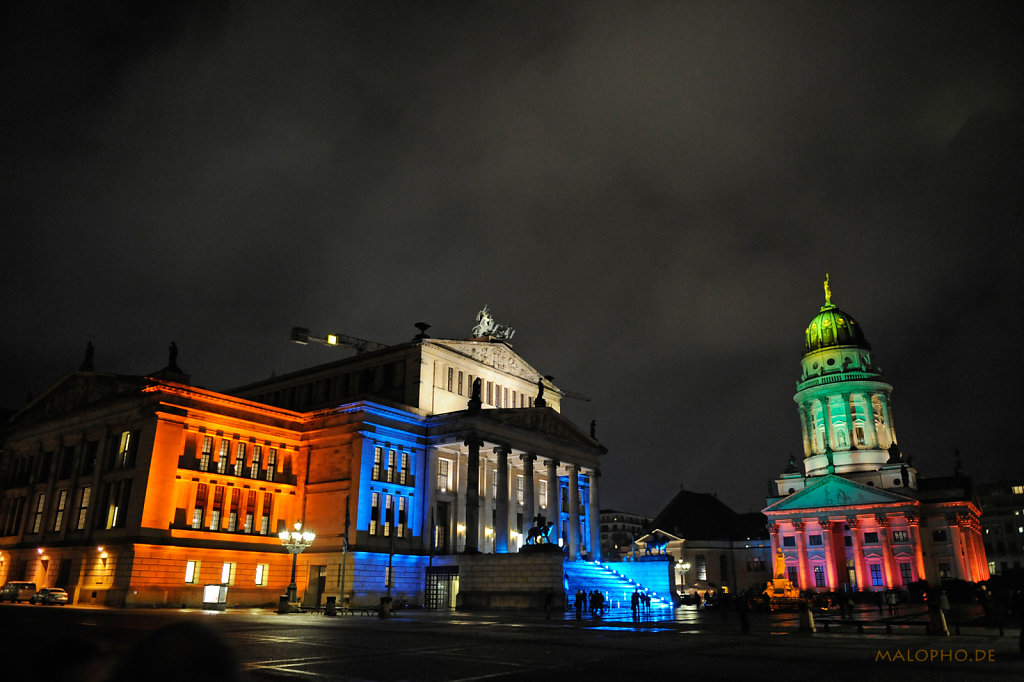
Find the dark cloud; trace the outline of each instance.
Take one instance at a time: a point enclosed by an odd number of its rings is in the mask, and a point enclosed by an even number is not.
[[[5,31],[2,208],[6,226],[3,402],[15,406],[79,363],[86,340],[95,342],[98,368],[141,373],[162,367],[169,340],[178,341],[181,364],[204,386],[225,388],[329,359],[328,350],[287,345],[288,328],[296,324],[389,342],[405,341],[423,319],[437,336],[463,337],[485,301],[501,322],[517,326],[516,347],[534,366],[592,401],[566,404],[567,413],[585,428],[593,417],[610,452],[603,491],[605,504],[654,514],[681,482],[745,510],[759,507],[766,484],[801,447],[792,395],[804,327],[821,304],[820,280],[830,271],[837,303],[860,321],[895,386],[900,441],[925,473],[946,473],[959,446],[969,472],[982,479],[1009,474],[1019,397],[1011,379],[1019,373],[1022,119],[1021,22],[1009,4],[639,3],[110,3],[23,6]]]

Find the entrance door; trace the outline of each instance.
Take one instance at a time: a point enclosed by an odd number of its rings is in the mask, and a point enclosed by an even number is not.
[[[319,607],[321,604],[322,596],[325,590],[326,583],[327,565],[310,565],[309,578],[307,588],[303,596],[302,604],[306,607]]]
[[[454,609],[456,605],[456,599],[459,589],[459,582],[458,567],[446,567],[428,567],[426,575],[427,583],[426,605],[428,609]]]
[[[70,579],[71,566],[72,560],[69,558],[62,558],[59,563],[57,578],[54,586],[67,589]]]

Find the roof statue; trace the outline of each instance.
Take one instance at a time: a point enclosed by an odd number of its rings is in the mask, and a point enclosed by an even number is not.
[[[830,278],[829,273],[826,273],[824,284],[824,289],[826,305],[828,306],[832,305],[831,302],[831,297]]]
[[[507,325],[501,325],[496,323],[486,303],[482,310],[477,313],[476,318],[477,323],[474,327],[471,333],[474,338],[489,337],[500,340],[510,340],[513,336],[515,332],[514,328]]]

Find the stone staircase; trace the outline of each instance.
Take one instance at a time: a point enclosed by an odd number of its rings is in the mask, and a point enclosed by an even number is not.
[[[606,608],[631,608],[631,596],[634,590],[639,589],[641,593],[646,592],[651,598],[651,608],[671,608],[672,604],[667,595],[659,595],[640,584],[610,569],[599,562],[576,561],[564,563],[563,568],[567,582],[566,588],[570,605],[572,604],[576,593],[580,588],[589,593],[595,589],[604,595],[606,600]]]

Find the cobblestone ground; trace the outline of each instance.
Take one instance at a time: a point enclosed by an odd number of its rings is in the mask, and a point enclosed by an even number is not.
[[[359,614],[332,618],[314,614],[278,615],[261,609],[220,612],[124,609],[0,605],[0,631],[6,653],[2,680],[50,680],[73,665],[73,657],[60,655],[60,649],[74,650],[76,642],[96,643],[105,661],[119,660],[166,625],[180,623],[196,627],[197,648],[204,660],[218,661],[217,637],[224,643],[223,656],[235,656],[247,680],[438,680],[598,680],[675,679],[697,674],[710,680],[781,679],[1021,680],[1024,676],[1024,659],[1019,650],[1019,629],[987,627],[977,622],[972,611],[959,612],[960,634],[947,637],[925,635],[926,612],[909,610],[891,621],[873,609],[862,609],[844,623],[818,618],[816,634],[801,632],[796,614],[750,614],[750,633],[743,633],[736,613],[688,608],[662,612],[634,620],[628,610],[613,609],[600,618],[587,616],[577,622],[574,612],[554,614],[511,612],[472,614],[404,611],[387,620]],[[174,640],[170,657],[146,659],[170,679],[197,682],[201,677],[188,669],[191,644]]]

